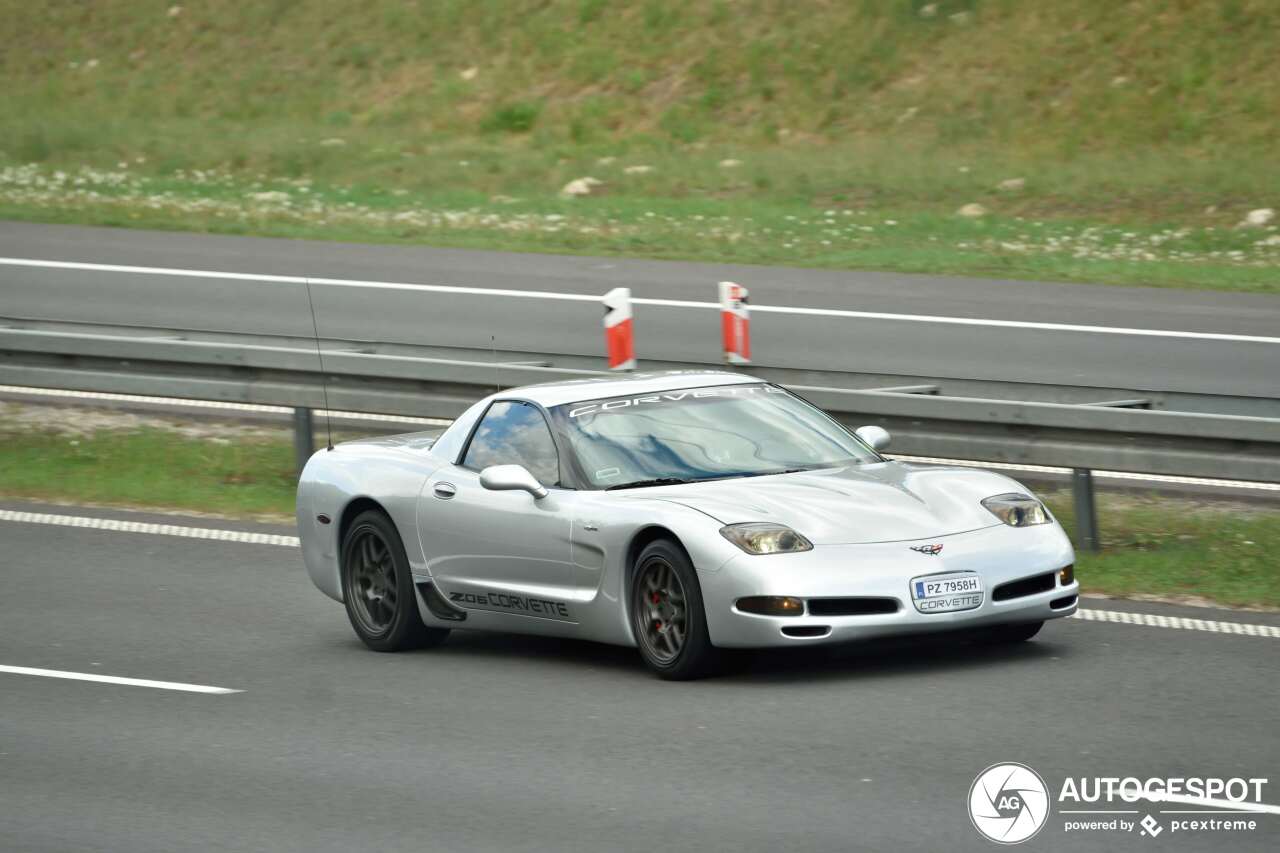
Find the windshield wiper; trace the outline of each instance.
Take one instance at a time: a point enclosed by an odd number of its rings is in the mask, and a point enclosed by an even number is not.
[[[710,477],[694,478],[663,477],[608,486],[605,490],[698,483],[752,477],[796,473],[811,470],[807,468],[792,468],[757,472],[744,472]]]
[[[784,469],[754,472],[747,472],[735,475],[731,477],[738,478],[779,475],[802,472],[812,470],[807,468],[791,468]]]
[[[641,480],[608,486],[605,490],[658,486],[687,484],[697,482],[700,480],[672,477],[663,477],[645,480]]]

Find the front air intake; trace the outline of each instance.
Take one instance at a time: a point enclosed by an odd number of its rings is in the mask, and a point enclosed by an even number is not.
[[[892,598],[868,597],[843,597],[839,598],[808,599],[808,613],[813,616],[847,616],[897,613],[900,606],[899,600]]]
[[[992,596],[993,601],[1005,601],[1037,594],[1053,590],[1056,584],[1056,571],[1043,574],[1036,575],[999,585],[995,589]]]

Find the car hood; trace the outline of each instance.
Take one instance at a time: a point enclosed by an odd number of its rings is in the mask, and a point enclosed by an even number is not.
[[[678,503],[704,513],[725,524],[768,520],[792,527],[816,545],[887,542],[939,537],[1001,524],[979,501],[1000,493],[1028,491],[1014,480],[991,472],[961,468],[929,468],[890,462],[860,466],[714,481],[640,490],[629,494]]]

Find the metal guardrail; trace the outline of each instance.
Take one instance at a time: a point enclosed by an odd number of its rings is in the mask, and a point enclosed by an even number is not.
[[[239,335],[190,339],[183,335],[54,328],[0,327],[0,384],[289,406],[297,409],[299,452],[309,453],[312,443],[309,410],[326,404],[333,409],[421,417],[451,418],[495,388],[606,374],[577,367],[432,357],[427,349],[402,346],[386,352],[350,342],[322,341],[323,374],[315,346],[294,339]],[[1280,418],[1146,410],[1140,398],[1081,404],[1026,402],[940,395],[931,384],[867,390],[784,383],[849,426],[877,423],[894,433],[894,451],[912,455],[1073,468],[1080,546],[1095,549],[1098,541],[1090,473],[1092,469],[1280,483]]]

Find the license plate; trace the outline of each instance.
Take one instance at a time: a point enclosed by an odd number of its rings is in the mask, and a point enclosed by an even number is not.
[[[976,608],[982,604],[984,592],[981,580],[976,574],[968,572],[917,577],[911,581],[912,597],[917,610],[922,613],[934,613],[960,611]]]

